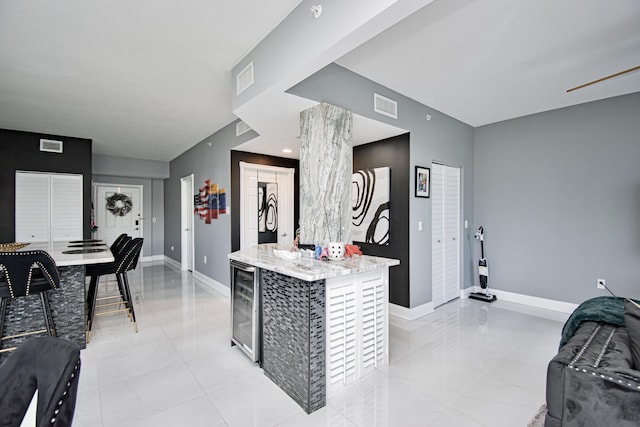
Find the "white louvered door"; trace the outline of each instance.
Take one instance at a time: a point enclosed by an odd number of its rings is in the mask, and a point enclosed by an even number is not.
[[[445,241],[444,254],[444,297],[446,302],[459,297],[460,289],[460,168],[443,166],[445,170],[444,177],[444,237]]]
[[[83,184],[81,175],[51,175],[51,241],[68,241],[82,239],[82,233],[83,213],[82,209],[83,197]]]
[[[15,172],[15,239],[19,242],[44,242],[49,241],[50,231],[49,188],[49,174]]]
[[[440,165],[432,164],[431,171],[431,190],[432,212],[432,301],[435,308],[445,303],[444,286],[445,279],[444,262],[444,233],[445,229],[444,208],[444,194],[443,190],[444,186],[444,168]]]
[[[56,174],[25,172],[16,172],[15,211],[15,241],[29,242],[64,241],[82,239],[83,231],[83,184],[82,175],[72,174]]]
[[[460,169],[433,163],[431,170],[432,226],[432,300],[435,308],[459,296],[460,284]]]

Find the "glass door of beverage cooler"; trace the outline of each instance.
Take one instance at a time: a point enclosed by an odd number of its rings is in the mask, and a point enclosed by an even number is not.
[[[232,345],[238,345],[240,349],[246,353],[253,361],[259,361],[259,298],[257,272],[255,267],[233,261],[231,263],[231,314],[232,336]]]

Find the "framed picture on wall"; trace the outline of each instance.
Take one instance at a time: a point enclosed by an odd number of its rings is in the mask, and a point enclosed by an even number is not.
[[[415,197],[430,198],[430,168],[415,166]]]

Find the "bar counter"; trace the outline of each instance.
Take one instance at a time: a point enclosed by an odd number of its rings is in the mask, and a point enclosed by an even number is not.
[[[105,249],[99,252],[70,254],[64,252],[72,250],[84,249],[80,247],[68,247],[72,245],[82,245],[74,242],[33,242],[19,251],[43,250],[49,253],[56,263],[60,275],[61,283],[59,290],[48,291],[55,328],[58,336],[72,341],[82,348],[86,348],[85,289],[85,265],[110,262],[115,260],[107,245],[85,247],[89,249]],[[29,330],[45,329],[44,316],[39,296],[34,294],[16,299],[10,301],[7,312],[4,335],[9,336]],[[13,347],[29,337],[19,337],[2,341],[2,348]]]
[[[287,250],[274,244],[263,244],[228,254],[229,259],[254,266],[258,269],[262,319],[262,367],[265,374],[308,413],[312,412],[325,406],[327,396],[340,391],[372,372],[388,365],[388,268],[399,264],[398,260],[364,255],[329,261],[321,261],[305,257],[290,260],[278,257],[278,249]]]

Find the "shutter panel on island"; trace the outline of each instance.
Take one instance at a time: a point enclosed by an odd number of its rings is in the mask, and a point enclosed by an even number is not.
[[[327,279],[327,288],[327,394],[334,392],[388,363],[388,332],[386,320],[388,316],[388,297],[387,292],[388,270],[361,273],[345,278]]]

